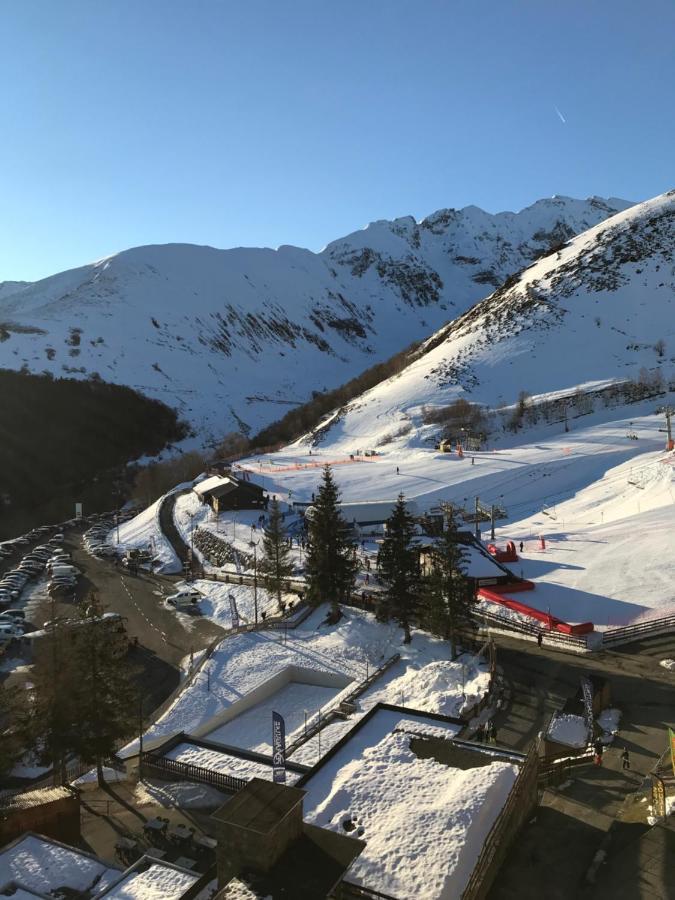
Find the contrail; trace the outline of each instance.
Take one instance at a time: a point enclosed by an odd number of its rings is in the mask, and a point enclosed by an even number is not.
[[[554,108],[562,123],[566,125],[566,119],[556,105]]]

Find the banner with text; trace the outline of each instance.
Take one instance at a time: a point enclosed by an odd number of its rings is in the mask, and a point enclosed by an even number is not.
[[[283,717],[278,713],[273,711],[272,715],[273,717],[273,781],[276,783],[285,783],[286,779],[285,758],[286,754],[285,737],[285,722]]]

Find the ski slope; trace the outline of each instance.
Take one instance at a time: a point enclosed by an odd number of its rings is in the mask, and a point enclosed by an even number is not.
[[[402,446],[363,462],[351,462],[348,455],[319,448],[310,451],[298,445],[270,456],[245,460],[242,465],[254,480],[284,500],[309,502],[319,483],[323,461],[331,462],[344,502],[392,500],[401,492],[422,511],[436,507],[442,501],[470,509],[478,496],[484,505],[499,504],[506,508],[508,520],[498,523],[496,538],[525,543],[522,561],[511,567],[538,586],[520,600],[571,623],[592,621],[600,628],[674,611],[675,561],[672,557],[672,536],[675,523],[675,454],[664,452],[663,416],[647,412],[649,404],[631,408],[631,417],[601,422],[606,413],[592,417],[586,426],[563,434],[559,425],[531,431],[521,445],[515,437],[508,448],[467,454],[464,458],[419,447]],[[546,537],[546,551],[539,550],[539,536]],[[490,539],[484,525],[483,538]]]

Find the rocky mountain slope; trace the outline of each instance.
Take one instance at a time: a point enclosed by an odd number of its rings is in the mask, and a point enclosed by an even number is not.
[[[410,364],[401,372],[355,399],[317,431],[314,438],[327,447],[349,449],[386,443],[412,444],[424,436],[429,407],[441,407],[460,397],[490,406],[515,404],[521,391],[533,395],[559,395],[595,390],[612,381],[624,380],[675,383],[675,190],[620,213],[575,238],[510,279],[494,293],[440,329],[413,354]]]
[[[29,284],[4,282],[0,287],[0,367],[81,378],[95,377],[132,387],[174,406],[204,436],[234,429],[256,430],[317,392],[340,384],[460,315],[514,273],[573,236],[631,205],[623,200],[553,198],[540,201],[518,213],[488,214],[475,207],[440,211],[417,223],[412,217],[378,222],[331,244],[318,254],[298,248],[221,250],[193,245],[146,246],[124,251],[106,259]]]

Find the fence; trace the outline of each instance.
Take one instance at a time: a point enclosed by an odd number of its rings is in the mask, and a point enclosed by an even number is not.
[[[572,769],[580,766],[584,766],[592,764],[594,759],[594,753],[587,753],[574,757],[556,758],[548,758],[544,757],[540,762],[538,777],[540,785],[545,786],[553,784],[557,785],[567,780]]]
[[[537,639],[540,635],[547,646],[555,645],[564,649],[568,649],[578,652],[588,652],[589,648],[588,643],[585,637],[578,637],[553,631],[543,630],[529,623],[517,619],[504,617],[482,610],[476,610],[473,615],[479,625],[483,623],[487,626],[504,631],[522,634]]]
[[[616,628],[609,629],[603,633],[603,646],[610,646],[614,644],[625,643],[645,637],[657,634],[675,631],[675,615],[671,616],[650,620]]]
[[[236,793],[248,783],[247,779],[236,778],[226,774],[179,761],[167,759],[153,752],[142,753],[141,762],[141,773],[151,772],[161,778],[174,777],[185,780],[207,784],[229,793]]]
[[[484,896],[490,880],[496,872],[496,867],[507,847],[509,837],[514,835],[537,802],[537,782],[538,760],[536,747],[532,746],[529,751],[522,766],[507,800],[484,841],[481,852],[465,888],[461,896],[462,900],[472,900]]]

